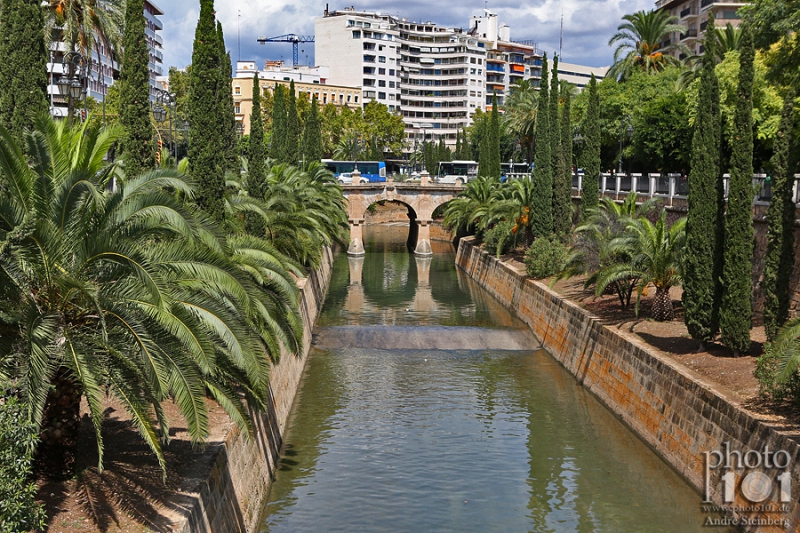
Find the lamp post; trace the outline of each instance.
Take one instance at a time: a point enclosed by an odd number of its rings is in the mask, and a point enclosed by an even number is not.
[[[163,123],[168,117],[169,121],[169,133],[173,156],[177,165],[177,151],[174,140],[172,117],[175,105],[175,96],[164,89],[155,88],[155,101],[153,105],[152,110],[155,120],[159,123]],[[164,106],[168,107],[166,110]]]
[[[619,151],[618,170],[618,174],[622,174],[622,161],[623,139],[625,133],[627,133],[629,141],[633,132],[631,117],[629,114],[625,114],[620,120],[620,146]]]
[[[74,102],[79,99],[83,98],[84,108],[84,114],[86,114],[88,75],[87,77],[87,60],[82,54],[76,51],[68,51],[62,59],[63,73],[57,82],[60,94],[66,97],[68,106],[68,121],[71,122],[73,116]]]

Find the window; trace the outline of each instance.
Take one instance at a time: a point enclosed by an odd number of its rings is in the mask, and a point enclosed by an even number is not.
[[[386,93],[384,92],[378,92],[378,99],[386,99]]]
[[[237,95],[241,95],[241,88],[240,86],[236,86],[235,88],[234,86],[234,94]]]
[[[393,105],[389,105],[388,107],[390,112],[394,112],[395,110],[395,106]]]
[[[378,70],[378,74],[381,75],[385,75],[386,73],[386,69],[384,68],[379,68]]]
[[[352,101],[351,100],[352,95],[348,94],[347,97],[347,101],[348,103]]]
[[[358,95],[355,95],[354,98],[355,103],[358,103],[359,97]]]
[[[353,31],[352,34],[354,39],[360,39],[361,37],[361,31]]]
[[[385,63],[386,61],[386,57],[384,56],[378,56],[378,61],[382,63]]]
[[[381,87],[386,87],[386,81],[384,80],[378,80],[378,86]]]
[[[241,112],[240,105],[241,104],[237,103],[235,105],[235,112],[236,114],[240,114]]]
[[[394,81],[389,81],[389,87],[391,88],[395,88],[396,84]]]
[[[389,69],[389,76],[394,76],[395,74],[395,70],[393,69]]]

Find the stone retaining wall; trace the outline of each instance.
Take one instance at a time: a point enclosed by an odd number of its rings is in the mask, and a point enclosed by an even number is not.
[[[312,338],[312,330],[327,293],[333,260],[333,251],[325,249],[322,266],[301,282],[301,311],[304,327],[302,356],[283,354],[279,363],[272,366],[270,377],[270,407],[268,413],[256,417],[255,438],[248,439],[234,426],[217,452],[211,472],[193,499],[193,504],[185,509],[186,520],[173,530],[183,533],[251,533],[260,530],[258,520],[280,453],[283,433],[305,365]]]
[[[746,526],[745,531],[798,531],[800,522],[800,447],[798,443],[753,416],[741,407],[739,398],[715,386],[696,373],[669,359],[649,351],[646,344],[626,337],[603,325],[597,317],[538,282],[529,279],[521,272],[490,255],[473,244],[473,238],[461,239],[456,264],[530,326],[533,332],[551,354],[590,391],[701,492],[705,489],[705,452],[719,450],[730,442],[730,449],[745,452],[749,450],[786,450],[791,458],[791,500],[788,513],[781,516],[790,520],[790,528]],[[722,506],[721,470],[711,474],[712,500]],[[743,498],[737,485],[734,505],[747,506],[753,504]],[[776,486],[780,470],[765,470]],[[753,514],[743,515],[733,512],[734,519],[753,518]],[[645,479],[641,490],[647,490]]]

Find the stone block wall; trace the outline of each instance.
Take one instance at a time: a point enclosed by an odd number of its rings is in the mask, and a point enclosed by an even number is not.
[[[325,249],[321,267],[300,282],[301,294],[301,310],[304,326],[303,346],[301,355],[283,354],[278,363],[272,366],[270,377],[270,405],[267,413],[255,417],[254,438],[247,438],[234,425],[217,452],[210,475],[202,484],[200,491],[191,498],[193,504],[184,509],[185,521],[173,530],[183,533],[251,533],[260,530],[258,519],[278,461],[285,427],[305,365],[312,338],[312,331],[328,290],[333,260],[333,251]]]
[[[768,449],[788,451],[792,461],[791,479],[792,487],[790,510],[785,516],[791,521],[790,529],[748,526],[745,531],[796,531],[800,522],[800,447],[798,443],[745,411],[736,397],[719,389],[691,370],[648,350],[647,345],[625,337],[603,325],[598,318],[540,283],[527,278],[524,274],[474,246],[472,238],[461,239],[456,264],[527,324],[543,345],[564,367],[694,486],[701,492],[705,486],[705,452],[719,450],[728,442],[732,450],[743,451]],[[710,486],[719,488],[721,471],[712,475]],[[721,490],[713,489],[712,496],[714,503],[722,504]],[[735,505],[750,506],[737,489]],[[772,480],[775,484],[779,471],[773,471]]]

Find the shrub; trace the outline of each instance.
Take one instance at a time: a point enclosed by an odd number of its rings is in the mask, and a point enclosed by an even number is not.
[[[512,231],[513,225],[510,221],[502,221],[491,228],[486,230],[483,236],[483,241],[488,251],[498,257],[509,252],[514,244],[514,235]]]
[[[754,374],[759,383],[759,394],[764,397],[777,401],[790,400],[796,405],[800,405],[800,374],[796,370],[787,381],[783,383],[778,381],[777,376],[780,369],[779,359],[773,348],[773,345],[768,345],[764,355],[756,359],[756,368]]]
[[[564,270],[567,260],[568,252],[566,247],[556,236],[538,238],[532,243],[525,256],[525,261],[528,275],[536,279],[543,279],[554,275]]]
[[[0,398],[0,533],[15,533],[45,529],[45,512],[35,501],[37,489],[30,479],[32,468],[31,464],[37,438],[34,426],[25,418],[25,408],[14,398]]]

